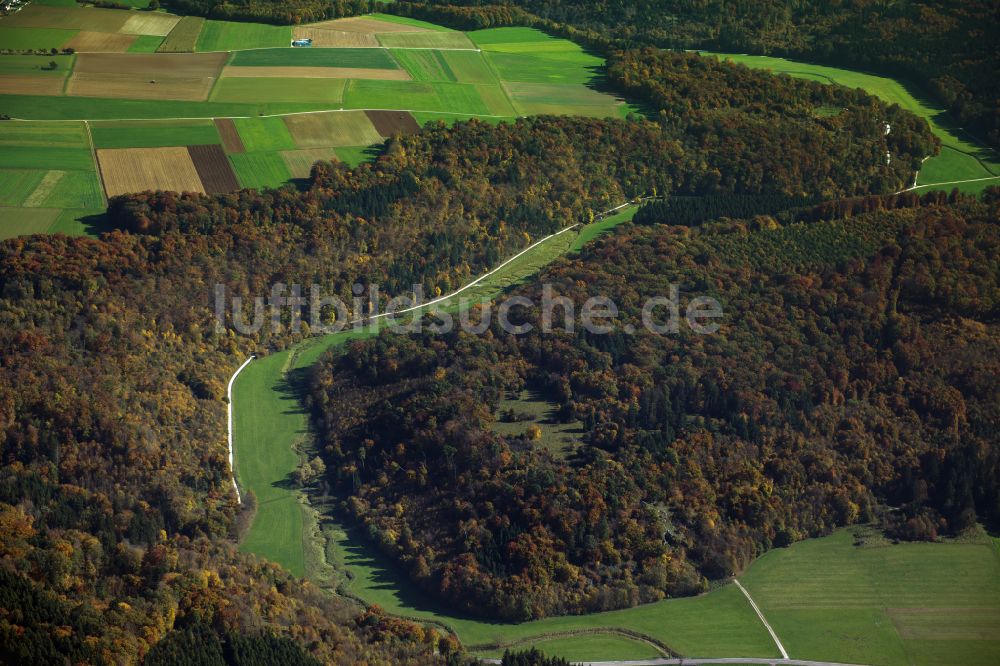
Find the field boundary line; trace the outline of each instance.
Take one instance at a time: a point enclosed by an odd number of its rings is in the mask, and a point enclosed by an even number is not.
[[[234,383],[237,377],[257,356],[251,354],[234,373],[230,379],[227,388],[227,419],[228,425],[227,429],[228,439],[228,459],[230,468],[232,484],[235,491],[238,504],[242,504],[241,495],[236,481],[234,461],[233,430],[233,404],[232,391]]]
[[[780,641],[776,633],[746,589],[735,577],[733,581],[746,598],[757,615],[769,633],[784,660],[789,660],[789,657],[784,647]]]
[[[83,123],[86,130],[88,141],[94,168],[97,174],[101,188],[101,193],[104,205],[106,208],[108,203],[107,190],[98,158],[95,145],[93,139],[89,121],[84,120]]]
[[[8,122],[124,122],[157,121],[171,120],[176,121],[228,119],[252,119],[280,117],[311,114],[362,111],[381,111],[432,114],[455,116],[466,116],[470,118],[485,118],[514,119],[524,117],[519,115],[512,116],[493,114],[484,114],[431,110],[388,108],[345,108],[341,107],[333,109],[321,109],[283,113],[230,116],[161,117],[143,118],[75,118],[71,119],[11,118]]]

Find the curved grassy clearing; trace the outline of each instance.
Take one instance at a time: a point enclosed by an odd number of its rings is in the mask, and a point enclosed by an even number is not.
[[[299,502],[300,492],[288,481],[300,462],[295,450],[308,434],[308,420],[286,378],[290,371],[300,370],[313,364],[325,350],[355,339],[375,335],[385,324],[384,318],[371,325],[305,341],[294,348],[258,360],[245,368],[233,386],[234,406],[234,449],[235,471],[240,487],[256,494],[258,506],[254,521],[241,547],[282,565],[297,575],[304,575],[303,516]],[[525,253],[471,288],[462,292],[461,297],[473,301],[491,298],[507,288],[527,278],[570,248],[575,236],[570,231],[554,237]],[[454,308],[459,300],[449,299],[436,304],[437,309]],[[618,214],[617,223],[630,219],[636,208]]]
[[[862,89],[888,102],[893,103],[927,120],[932,130],[942,141],[942,153],[924,162],[916,184],[922,187],[976,178],[989,178],[977,183],[966,184],[966,191],[980,191],[990,185],[1000,184],[1000,156],[956,125],[945,110],[902,82],[886,77],[850,70],[795,61],[774,57],[700,52],[725,60],[796,77]]]

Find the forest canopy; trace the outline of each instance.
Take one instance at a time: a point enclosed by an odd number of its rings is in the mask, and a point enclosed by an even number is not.
[[[309,403],[323,444],[329,485],[341,496],[343,509],[426,590],[456,608],[509,620],[606,610],[704,590],[709,581],[731,576],[767,549],[854,523],[879,520],[898,538],[927,539],[954,533],[1000,516],[998,425],[1000,232],[996,205],[961,199],[952,204],[930,198],[916,207],[862,213],[852,218],[781,226],[765,216],[690,228],[661,224],[630,228],[546,270],[535,284],[516,291],[533,303],[518,316],[535,329],[520,337],[505,333],[494,317],[487,334],[382,334],[376,340],[352,343],[345,353],[330,353],[312,372]],[[680,284],[686,298],[708,294],[724,305],[722,329],[714,335],[656,335],[643,328],[639,312],[645,299],[669,293],[670,284]],[[538,444],[538,432],[498,433],[500,401],[528,390],[545,397],[557,422],[583,424],[579,443],[568,457]],[[566,328],[556,316],[554,333],[543,333],[540,308],[542,283],[580,308],[591,295],[609,296],[620,308],[620,325],[604,336]]]

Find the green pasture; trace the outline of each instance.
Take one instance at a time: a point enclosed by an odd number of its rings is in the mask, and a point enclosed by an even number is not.
[[[86,148],[37,145],[33,146],[5,146],[3,152],[0,156],[0,167],[24,169],[51,169],[74,170],[88,170],[94,167],[91,151]]]
[[[399,69],[398,65],[384,49],[372,48],[297,48],[287,47],[238,51],[233,54],[229,64],[233,66],[306,67],[369,68],[376,69]]]
[[[304,416],[296,400],[286,392],[282,378],[283,367],[291,353],[287,351],[253,361],[240,375],[233,389],[234,416],[233,429],[234,440],[240,444],[235,448],[234,463],[239,484],[244,494],[251,490],[256,496],[257,510],[253,524],[241,545],[241,549],[281,564],[294,575],[304,576],[303,545],[303,518],[297,492],[289,484],[290,473],[300,462],[291,446],[298,439],[306,436]],[[279,440],[284,446],[273,446]]]
[[[14,118],[48,120],[69,120],[156,119],[232,117],[284,114],[329,109],[329,103],[275,102],[259,98],[253,102],[214,102],[155,100],[138,100],[78,97],[61,97],[0,94],[0,109]]]
[[[291,179],[291,174],[285,161],[280,152],[259,152],[253,153],[230,154],[229,158],[239,182],[242,187],[260,189],[277,187]]]
[[[164,37],[156,35],[139,35],[129,48],[127,52],[134,53],[152,53],[157,51],[164,42]]]
[[[474,115],[493,115],[474,85],[442,82],[430,83],[411,81],[349,80],[344,95],[344,108],[355,109],[398,109],[403,106],[405,110],[424,111],[444,111]]]
[[[44,208],[32,208],[4,207],[0,206],[0,240],[17,236],[49,232],[61,213],[60,209]]]
[[[165,120],[161,121],[117,121],[95,122],[91,124],[91,131],[95,148],[158,147],[215,144],[222,143],[217,130],[212,120],[194,120],[190,121]]]
[[[418,50],[392,49],[391,53],[393,58],[409,73],[413,80],[422,82],[445,81],[451,82],[458,81],[448,62],[444,59],[442,51],[436,50]]]
[[[875,535],[873,530],[864,527],[841,530],[829,537],[799,543],[790,548],[772,550],[757,560],[741,579],[793,657],[853,663],[920,666],[1000,663],[1000,556],[989,541],[891,544]]]
[[[201,32],[207,20],[201,17],[185,16],[177,23],[158,48],[158,52],[191,52],[195,51]]]
[[[535,53],[486,53],[486,57],[504,81],[535,83],[552,83],[586,85],[599,79],[599,68],[603,66],[602,59],[582,53],[568,53],[560,52],[555,54]]]
[[[16,74],[20,75],[27,74],[38,76],[65,76],[72,68],[76,55],[47,55],[6,55],[0,56],[0,74]],[[58,66],[54,69],[49,69],[50,62],[55,62]]]
[[[362,163],[373,161],[381,152],[381,144],[367,146],[341,147],[335,147],[334,152],[340,161],[353,168]]]
[[[47,172],[40,170],[8,169],[0,169],[0,206],[19,206],[38,187]]]
[[[102,232],[110,229],[104,207],[90,209],[64,209],[50,227],[47,233],[60,233],[73,236],[80,236],[84,235],[97,236]]]
[[[439,51],[440,55],[450,70],[456,81],[465,83],[494,84],[499,81],[498,75],[483,53],[474,51]]]
[[[267,118],[239,118],[232,120],[247,152],[291,150],[298,148],[283,119],[279,117],[269,117]]]
[[[60,48],[77,34],[78,30],[72,29],[21,27],[12,27],[0,25],[0,44],[3,48],[17,50],[27,50]]]
[[[452,29],[439,25],[417,19],[389,14],[377,13],[369,15],[369,18],[381,20],[385,22],[418,27],[437,32],[452,32]]]
[[[50,170],[40,183],[38,188],[23,201],[22,205],[54,208],[93,209],[103,206],[105,201],[102,187],[95,171],[91,170],[68,171]]]
[[[254,23],[234,22],[206,20],[198,35],[196,45],[196,51],[234,51],[248,49],[260,49],[272,47],[290,47],[292,36],[292,26],[278,26]]]

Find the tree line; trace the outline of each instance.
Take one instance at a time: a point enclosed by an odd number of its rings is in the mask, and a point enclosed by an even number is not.
[[[438,21],[464,30],[525,24],[563,35],[602,50],[648,46],[672,49],[696,49],[790,57],[836,66],[873,71],[913,83],[939,99],[961,124],[994,146],[1000,146],[1000,81],[997,76],[997,52],[992,37],[1000,32],[1000,18],[993,3],[986,0],[958,3],[936,0],[901,3],[851,3],[714,0],[654,0],[603,2],[564,0],[502,0],[492,3],[481,0],[432,0],[422,3],[400,1],[386,11]]]

